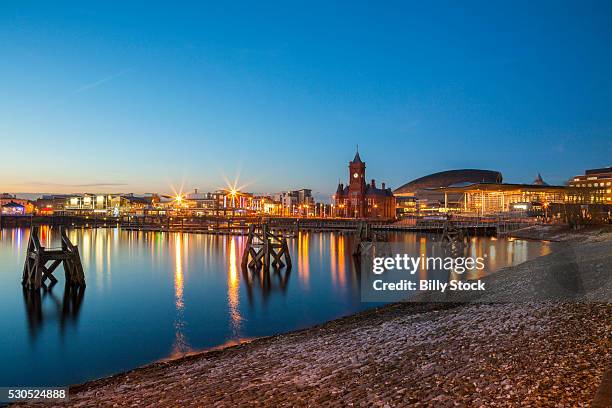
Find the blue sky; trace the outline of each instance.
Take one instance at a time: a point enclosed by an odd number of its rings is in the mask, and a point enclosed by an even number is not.
[[[339,179],[347,180],[347,165],[358,143],[369,177],[396,187],[409,180],[436,171],[465,167],[501,170],[508,182],[531,182],[539,171],[549,183],[560,183],[588,168],[612,165],[612,2],[379,2],[234,2],[230,4],[129,2],[46,2],[4,1],[0,3],[0,190],[18,192],[119,191],[169,191],[173,188],[212,190],[237,177],[250,191],[265,192],[307,187],[324,196],[332,193]]]

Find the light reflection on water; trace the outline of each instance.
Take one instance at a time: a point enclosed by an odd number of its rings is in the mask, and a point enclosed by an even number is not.
[[[70,229],[67,236],[79,246],[87,281],[86,292],[65,291],[62,268],[55,272],[61,282],[49,292],[22,293],[20,282],[29,231],[22,229],[2,229],[0,233],[0,307],[4,313],[4,328],[0,333],[0,360],[12,369],[0,371],[0,385],[64,385],[112,374],[154,361],[245,339],[303,328],[377,305],[360,303],[359,278],[353,263],[353,236],[334,233],[302,233],[288,242],[294,270],[267,274],[241,270],[241,259],[246,237],[217,236],[174,233],[123,231],[116,229]],[[550,252],[550,243],[544,243],[488,238],[472,238],[465,254],[473,256],[488,256],[490,267],[496,269]],[[430,235],[392,234],[390,240],[403,242],[416,255],[434,256],[440,254]],[[41,244],[47,247],[59,246],[59,232],[45,226],[40,232]],[[473,271],[466,277],[477,278],[482,273]],[[425,278],[428,271],[420,271],[420,278]]]
[[[183,255],[182,251],[183,247],[183,241],[182,234],[175,234],[175,240],[174,244],[175,248],[175,265],[174,282],[175,298],[176,316],[174,321],[175,335],[175,340],[173,345],[172,356],[179,356],[190,351],[190,348],[184,332],[186,323],[185,324],[184,313],[185,306],[183,294],[184,286],[184,279],[182,263],[184,255],[187,261],[188,259],[187,252]]]
[[[230,237],[229,254],[228,277],[228,302],[232,334],[234,338],[240,338],[240,326],[242,318],[240,313],[239,304],[239,287],[238,262],[238,253],[236,249],[236,237]]]

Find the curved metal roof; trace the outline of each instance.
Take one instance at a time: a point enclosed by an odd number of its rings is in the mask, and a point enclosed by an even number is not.
[[[455,184],[472,183],[501,183],[503,179],[501,172],[491,170],[469,169],[452,170],[444,171],[428,175],[411,181],[394,190],[394,194],[411,193],[421,189],[447,187]]]

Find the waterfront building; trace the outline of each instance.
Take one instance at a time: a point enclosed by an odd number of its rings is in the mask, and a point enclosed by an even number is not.
[[[103,215],[116,217],[121,215],[130,214],[144,214],[146,210],[154,208],[159,201],[159,197],[155,195],[141,196],[137,196],[131,193],[125,194],[106,194],[85,193],[81,194],[74,194],[63,196],[55,196],[51,199],[54,201],[59,197],[63,197],[64,204],[60,211],[56,205],[53,212],[70,215]]]
[[[539,173],[531,184],[521,184],[503,183],[502,174],[497,171],[472,169],[444,171],[419,178],[403,185],[394,192],[398,203],[397,211],[400,218],[412,215],[442,212],[456,212],[476,214],[491,214],[505,212],[547,213],[549,208],[569,204],[589,205],[610,203],[612,199],[612,168],[587,170],[584,176],[576,176],[565,186],[547,184]]]
[[[217,215],[249,215],[252,211],[253,194],[251,193],[243,192],[235,190],[218,190],[212,195],[215,197],[217,209]]]
[[[139,215],[161,215],[165,214],[160,207],[161,197],[157,194],[146,194],[143,196],[138,196],[131,193],[122,195],[121,197],[124,201],[122,202],[123,206],[119,211],[120,215],[128,214]],[[117,215],[117,210],[113,208],[112,212]]]
[[[25,206],[21,204],[12,201],[1,205],[1,211],[2,215],[25,215]]]
[[[281,215],[288,216],[296,216],[313,215],[315,211],[315,203],[311,189],[302,189],[298,190],[292,190],[278,193],[274,195],[274,200],[280,202],[282,207]]]
[[[395,218],[395,198],[390,188],[383,182],[380,189],[373,178],[370,183],[366,183],[366,163],[362,161],[358,151],[357,151],[353,160],[348,164],[349,170],[349,183],[345,187],[343,183],[339,183],[334,197],[334,201],[336,216],[354,218],[375,218],[390,219]]]
[[[612,205],[612,167],[585,170],[585,175],[579,175],[574,177],[568,181],[568,186],[573,188],[571,193],[568,198],[568,202],[580,202],[589,201],[593,203]]]
[[[43,195],[43,196],[34,201],[35,213],[39,215],[53,215],[57,213],[62,213],[64,209],[65,205],[67,201],[68,195]]]
[[[252,202],[252,206],[251,210],[256,214],[277,215],[275,216],[282,215],[282,205],[280,201],[275,201],[272,197],[268,196],[254,196]]]
[[[176,204],[183,204],[184,208],[188,209],[191,214],[197,216],[216,215],[215,211],[218,207],[219,198],[216,194],[207,192],[203,193],[198,192],[196,188],[193,193],[189,193],[184,196],[181,203],[181,195],[177,196]]]
[[[502,183],[503,177],[501,172],[492,170],[470,169],[457,169],[438,172],[415,179],[401,186],[394,191],[397,203],[397,214],[399,218],[412,215],[434,213],[442,211],[461,211],[462,193],[456,193],[452,192],[445,194],[441,189],[452,186],[465,186],[477,183]]]
[[[0,206],[4,206],[4,205],[12,203],[17,204],[23,207],[23,211],[22,214],[29,214],[33,213],[34,209],[33,204],[29,200],[25,199],[17,198],[14,194],[4,193],[0,195]],[[17,211],[17,207],[11,206],[6,207],[7,213],[13,211]],[[13,210],[10,209],[13,208]]]
[[[547,207],[553,204],[564,204],[569,190],[566,186],[559,186],[536,184],[483,183],[474,183],[468,185],[444,187],[438,190],[446,197],[445,202],[449,205],[449,196],[461,197],[460,201],[454,203],[463,213],[487,214],[512,211],[527,210],[538,206]]]
[[[13,201],[17,200],[16,196],[12,194],[7,193],[3,193],[1,194],[0,195],[0,205],[3,205]]]
[[[333,216],[333,211],[334,205],[320,202],[316,202],[314,206],[314,211],[313,215],[316,217],[325,218]]]
[[[213,192],[201,193],[196,189],[193,193],[177,196],[173,203],[170,203],[172,208],[176,211],[197,216],[205,216],[212,215],[216,216],[235,215],[247,215],[252,212],[253,200],[253,194],[230,189],[221,189]]]
[[[126,202],[124,199],[123,202],[120,194],[97,194],[85,193],[83,194],[74,194],[67,197],[66,202],[64,206],[63,213],[73,215],[82,215],[101,214],[110,215],[113,213],[121,212],[121,209],[127,209]]]
[[[395,195],[396,201],[396,214],[397,218],[404,218],[408,216],[414,215],[418,213],[417,200],[415,196],[411,195]]]

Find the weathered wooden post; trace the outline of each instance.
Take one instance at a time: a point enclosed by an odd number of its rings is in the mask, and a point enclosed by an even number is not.
[[[362,252],[362,243],[370,243],[375,241],[375,237],[371,236],[369,226],[367,222],[361,222],[358,223],[356,236],[354,242],[353,252],[353,256],[360,256]]]
[[[268,225],[265,223],[258,227],[253,224],[249,225],[249,232],[242,259],[242,267],[258,269],[263,265],[265,273],[269,271],[271,264],[276,270],[286,266],[289,270],[292,266],[286,237],[282,237],[271,232]]]
[[[448,221],[445,221],[442,233],[442,242],[445,244],[455,245],[459,243],[463,243],[465,237],[462,229],[457,227],[453,225]]]
[[[61,263],[64,267],[66,284],[81,287],[85,287],[85,282],[84,273],[77,245],[72,244],[68,238],[64,228],[60,227],[61,243],[61,249],[47,249],[41,245],[38,235],[38,231],[39,227],[32,227],[28,244],[22,279],[22,285],[26,288],[32,290],[36,290],[42,287],[49,278],[52,287],[58,281],[52,274]],[[52,263],[47,267],[48,261]]]
[[[270,265],[270,251],[272,250],[271,245],[270,239],[269,238],[268,225],[263,223],[262,228],[263,246],[264,256],[263,260],[264,264],[264,271],[269,271]]]
[[[254,228],[255,228],[254,224],[250,224],[252,225],[249,225],[249,229],[247,241],[243,253],[241,265],[243,269],[243,270],[247,268],[248,264],[248,260],[252,243],[254,236]]]
[[[357,231],[356,236],[354,241],[353,254],[354,257],[359,257],[365,251],[363,249],[370,250],[377,241],[384,242],[388,239],[384,235],[378,234],[373,230],[371,225],[366,221],[360,221],[357,227]]]

